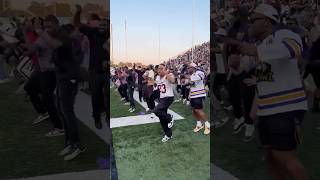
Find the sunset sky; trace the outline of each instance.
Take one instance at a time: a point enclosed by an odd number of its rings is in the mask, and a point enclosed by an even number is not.
[[[141,62],[145,64],[155,64],[167,59],[175,56],[191,47],[192,43],[192,8],[193,0],[110,0],[110,11],[111,23],[113,28],[114,46],[114,62]],[[195,0],[196,4],[195,9],[195,34],[194,45],[209,41],[210,35],[210,0]],[[125,59],[125,18],[127,22],[128,61]],[[161,60],[159,61],[158,54],[159,40],[159,26],[160,28],[160,34]]]

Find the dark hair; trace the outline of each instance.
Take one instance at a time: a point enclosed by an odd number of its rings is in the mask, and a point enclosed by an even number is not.
[[[50,22],[54,24],[59,25],[59,21],[56,16],[52,15],[48,15],[45,19],[46,22]]]
[[[91,13],[90,16],[91,20],[101,20],[101,18],[99,17],[100,16],[94,13]]]

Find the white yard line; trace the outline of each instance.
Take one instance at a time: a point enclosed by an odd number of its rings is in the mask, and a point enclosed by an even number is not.
[[[155,123],[159,122],[159,118],[152,113],[153,114],[148,114],[142,115],[132,116],[116,118],[111,118],[110,121],[110,127],[113,128],[129,126],[135,125],[139,125],[146,124]],[[137,104],[138,102],[143,108],[147,109],[147,105],[146,102],[141,102],[139,101],[138,92],[135,91],[134,94],[134,98]],[[168,112],[169,114],[173,115],[173,119],[175,120],[179,120],[184,119],[182,116],[169,109]]]
[[[33,177],[27,178],[13,179],[9,179],[12,180],[74,180],[72,179],[79,180],[107,180],[109,176],[109,171],[105,170],[91,170],[93,171],[76,172],[68,173],[58,174],[43,176]]]
[[[210,178],[214,180],[240,180],[228,172],[218,167],[211,163],[211,167]]]

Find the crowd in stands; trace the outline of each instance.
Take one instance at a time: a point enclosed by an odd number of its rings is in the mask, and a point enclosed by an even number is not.
[[[163,63],[169,71],[175,75],[176,80],[176,84],[174,84],[174,91],[175,97],[174,102],[181,102],[184,104],[189,105],[190,103],[189,99],[190,83],[190,74],[188,74],[187,69],[188,65],[192,62],[197,65],[197,69],[203,71],[205,74],[205,80],[209,94],[210,72],[210,44],[211,43],[207,42],[200,45],[195,46],[193,50],[190,49],[182,53],[175,58],[171,58]],[[139,101],[141,102],[146,101],[148,106],[147,112],[154,108],[154,102],[157,98],[157,95],[150,96],[152,93],[148,92],[147,88],[147,77],[143,75],[147,72],[154,75],[152,77],[156,78],[158,65],[150,65],[144,68],[142,66],[138,66],[134,65],[130,70],[128,67],[112,67],[111,72],[112,80],[117,87],[120,95],[125,104],[130,105],[129,111],[133,112],[136,110],[134,101],[133,96],[134,89],[136,89],[139,94]],[[192,55],[192,50],[193,52],[193,58]]]

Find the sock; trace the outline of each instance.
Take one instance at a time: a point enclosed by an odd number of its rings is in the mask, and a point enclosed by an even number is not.
[[[197,121],[197,127],[201,127],[202,126],[202,122],[201,121]]]
[[[205,127],[210,128],[210,123],[207,121],[205,121]]]

